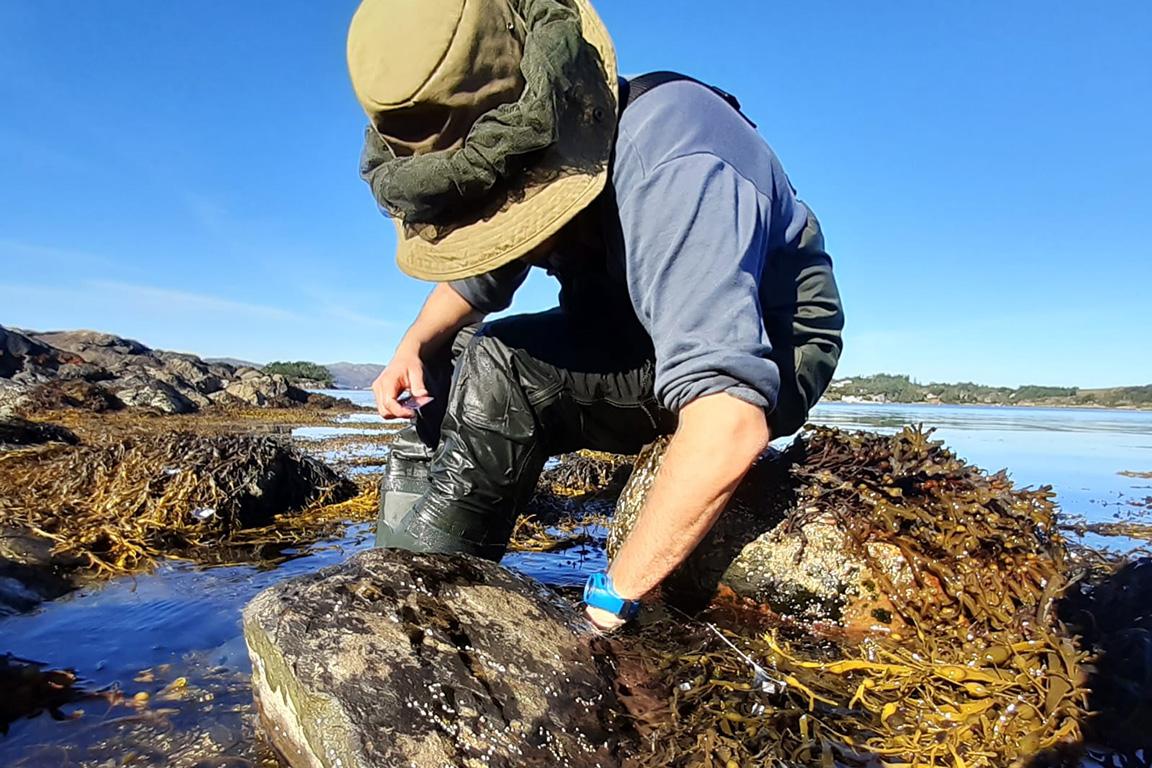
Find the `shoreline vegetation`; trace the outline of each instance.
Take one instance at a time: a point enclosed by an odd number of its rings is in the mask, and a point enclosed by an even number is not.
[[[911,404],[1037,407],[1054,408],[1099,408],[1141,410],[1152,410],[1152,385],[1089,389],[1085,388],[1029,385],[1013,388],[982,385],[969,382],[920,384],[907,375],[875,374],[834,380],[822,399],[827,402],[882,404]]]

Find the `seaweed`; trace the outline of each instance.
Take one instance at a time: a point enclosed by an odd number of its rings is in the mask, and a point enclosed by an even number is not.
[[[147,568],[161,555],[178,555],[260,537],[285,539],[319,517],[346,516],[351,510],[330,505],[358,498],[358,488],[320,462],[273,438],[246,435],[210,434],[161,430],[135,432],[91,444],[19,450],[0,455],[0,527],[52,542],[54,560],[111,575]],[[374,500],[366,497],[355,503],[364,508]],[[302,514],[294,523],[291,513]]]
[[[1055,523],[1056,509],[1050,487],[1017,489],[1004,472],[989,474],[961,460],[922,428],[907,428],[892,436],[813,427],[786,454],[798,498],[783,524],[798,532],[813,520],[830,518],[847,533],[852,555],[872,564],[879,592],[888,598],[889,627],[858,637],[840,627],[792,622],[751,601],[727,594],[697,621],[671,615],[648,624],[624,656],[629,665],[643,664],[667,692],[671,716],[659,723],[639,715],[648,737],[629,763],[636,766],[869,765],[963,768],[1065,764],[1080,750],[1087,703],[1086,652],[1056,614],[1055,605],[1068,584],[1067,550]],[[913,573],[913,584],[894,585],[875,555],[877,541],[896,546]],[[736,650],[716,637],[711,622],[724,627]],[[742,654],[746,654],[768,677],[756,673]]]

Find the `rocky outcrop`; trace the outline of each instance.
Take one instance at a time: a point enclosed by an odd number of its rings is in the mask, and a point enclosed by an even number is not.
[[[249,375],[229,384],[224,390],[230,396],[250,405],[263,406],[286,397],[289,392],[289,385],[283,376],[274,374],[268,375],[257,372],[255,375]]]
[[[898,588],[908,585],[913,576],[898,547],[877,541],[868,545],[871,558],[858,556],[851,545],[850,534],[832,516],[815,516],[797,524],[792,515],[799,501],[791,476],[792,457],[772,451],[749,472],[718,522],[687,562],[665,582],[664,595],[677,606],[694,612],[709,602],[719,584],[728,586],[737,594],[769,605],[775,612],[804,621],[840,622],[852,630],[890,629],[894,611],[888,597],[878,585],[891,582]],[[637,460],[632,476],[618,501],[607,545],[609,556],[614,557],[636,520],[661,464],[668,444],[665,438],[647,447]],[[881,563],[884,573],[876,573],[876,564]]]
[[[73,589],[72,582],[48,568],[34,566],[11,561],[0,556],[0,617],[22,613],[34,609],[44,602],[62,596]]]
[[[974,604],[972,595],[987,595],[995,619],[1004,622],[1010,600],[1030,606],[1063,559],[1062,543],[1052,536],[1054,507],[1044,489],[1015,489],[1004,474],[990,475],[960,460],[926,432],[910,428],[891,436],[817,428],[803,435],[786,451],[767,454],[745,477],[716,525],[684,565],[665,581],[664,595],[689,610],[704,607],[720,583],[780,614],[807,622],[839,623],[850,632],[900,631],[912,604],[945,624]],[[610,557],[614,557],[640,513],[664,457],[667,441],[662,440],[645,449],[619,499],[607,546]],[[985,588],[989,572],[1002,576],[1017,568],[1022,578],[994,595]]]
[[[230,548],[228,558],[242,557],[249,529],[277,524],[277,536],[284,545],[312,540],[329,524],[321,519],[310,521],[307,513],[321,505],[343,502],[355,496],[358,487],[322,462],[274,438],[243,435],[207,435],[163,429],[156,434],[135,433],[61,450],[8,454],[0,464],[0,615],[27,610],[70,589],[73,580],[86,572],[117,574],[146,568],[164,554],[211,562],[219,558],[222,549]],[[23,439],[76,440],[70,432],[51,425],[24,424],[42,431]]]
[[[244,611],[244,630],[253,664],[254,687],[265,732],[292,768],[399,766],[616,766],[612,721],[615,704],[611,686],[595,660],[575,612],[538,584],[489,562],[463,555],[426,555],[379,549],[361,553],[343,564],[283,583],[260,594]]]
[[[92,330],[40,333],[0,328],[0,412],[17,410],[28,412],[78,407],[97,412],[127,407],[167,414],[191,413],[214,404],[265,407],[289,407],[309,402],[309,395],[280,376],[222,362],[209,363],[193,355],[151,349],[136,341]]]
[[[56,370],[61,362],[58,355],[58,351],[47,345],[36,341],[24,334],[0,326],[0,377],[9,378],[25,370]]]

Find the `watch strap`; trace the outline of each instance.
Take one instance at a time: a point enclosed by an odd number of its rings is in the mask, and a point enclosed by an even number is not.
[[[624,598],[616,592],[611,580],[606,572],[599,572],[591,575],[586,583],[584,591],[584,601],[586,605],[606,611],[622,619],[627,620],[633,619],[638,614],[641,604],[639,600],[631,600]]]

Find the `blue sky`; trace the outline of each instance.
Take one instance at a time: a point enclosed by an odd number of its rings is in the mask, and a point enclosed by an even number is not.
[[[1102,386],[1152,382],[1152,44],[1152,5],[1143,0],[1085,3],[920,0],[690,3],[671,0],[599,0],[626,73],[677,68],[735,92],[782,159],[799,192],[821,216],[850,321],[841,373],[906,372],[919,379]],[[149,0],[5,0],[0,6],[0,324],[46,329],[90,327],[135,337],[153,346],[241,358],[384,361],[429,289],[395,269],[392,233],[356,172],[363,118],[347,84],[342,43],[355,0],[164,4]],[[555,286],[540,274],[523,289],[514,309],[535,310],[554,303]]]

